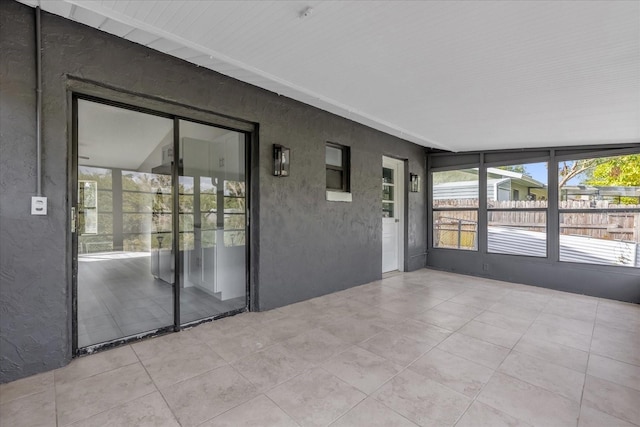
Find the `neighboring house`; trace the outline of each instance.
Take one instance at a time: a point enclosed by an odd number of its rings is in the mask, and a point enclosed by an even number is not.
[[[487,199],[490,201],[510,201],[545,200],[548,195],[547,185],[524,174],[495,168],[488,168],[487,185]],[[479,182],[477,178],[472,180],[440,183],[433,186],[433,195],[435,200],[458,199],[474,199],[478,198],[478,188]],[[477,169],[474,170],[477,177]]]
[[[574,186],[564,186],[560,191],[560,201],[607,201],[611,203],[617,204],[621,203],[626,204],[640,204],[640,187],[624,186],[599,186],[578,185]]]

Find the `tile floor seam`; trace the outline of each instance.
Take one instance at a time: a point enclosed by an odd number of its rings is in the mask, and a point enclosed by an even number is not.
[[[317,367],[319,367],[311,363],[310,366],[305,368],[301,371],[287,378],[282,380],[276,384],[266,388],[260,391],[261,393],[266,395],[266,393],[293,379],[300,375],[304,374]],[[239,375],[246,380],[252,385],[256,387],[257,391],[259,389],[259,385],[255,383],[249,378],[246,376],[238,369],[234,366],[230,364]]]
[[[322,367],[318,367],[323,371],[329,375],[333,376],[346,385],[356,390],[365,396],[365,397],[352,407],[348,408],[345,412],[340,415],[326,424],[327,427],[336,422],[340,418],[348,413],[352,410],[357,406],[366,400],[370,395],[363,391],[346,381],[335,375]]]
[[[353,386],[347,382],[336,376],[319,366],[314,366],[298,374],[291,378],[286,381],[287,382],[299,377],[314,369],[318,369],[329,375],[335,377],[339,381],[345,384],[349,387],[354,389],[360,393],[365,395],[365,398],[349,409],[343,414],[339,417],[329,422],[326,426],[328,426],[333,423],[339,418],[344,415],[345,415],[359,404],[365,400],[369,395],[365,393]],[[263,394],[272,401],[282,410],[293,420],[300,425],[294,417],[267,395],[267,390]],[[275,390],[274,389],[278,386],[272,388],[269,391]],[[286,382],[282,382],[279,386]]]
[[[382,403],[382,402],[372,396],[388,383],[408,369],[408,365],[402,369],[396,374],[383,383],[377,388],[375,390],[368,394],[368,396],[370,396],[374,399]],[[432,350],[432,348],[420,356],[418,357],[421,357],[428,353],[428,352]]]
[[[628,365],[635,368],[640,368],[640,365],[638,365],[624,361],[621,361],[612,357],[596,353],[592,353],[598,357],[612,361],[616,362],[621,364]],[[600,378],[606,380],[606,378],[597,377]],[[598,377],[596,375],[591,376]]]
[[[205,374],[222,367],[226,365],[230,365],[231,364],[222,358],[221,359],[225,362],[224,364],[191,376],[182,379],[166,386],[164,388],[174,386],[178,384],[187,380],[192,379]],[[132,345],[132,349],[138,358],[140,364],[147,374],[151,380],[156,390],[162,394],[161,390],[153,378],[153,377],[149,372],[146,366],[142,361],[139,356],[135,351]],[[104,372],[110,372],[109,370]],[[129,366],[128,364],[124,366]],[[154,358],[150,358],[150,360]]]
[[[494,409],[502,413],[506,413],[500,408],[496,408],[490,404],[482,402],[477,400],[486,386],[486,385],[490,383],[494,376],[498,373],[500,368],[504,363],[504,361],[516,350],[514,350],[517,345],[540,315],[543,311],[540,311],[534,320],[516,343],[509,351],[509,352],[498,366],[494,370],[490,378],[482,385],[480,389],[475,395],[465,411],[458,419],[454,425],[455,426],[462,418],[473,404],[477,401]],[[529,383],[520,379],[511,376],[502,372],[499,373],[503,375],[506,375],[519,381]],[[510,414],[506,414],[511,416],[516,419],[520,420],[526,423],[527,421],[520,418]],[[535,387],[539,387],[538,386],[531,384]]]
[[[140,364],[150,379],[156,391],[160,396],[169,410],[171,414],[178,424],[183,425],[179,421],[177,416],[174,412],[172,408],[167,401],[164,395],[161,391],[148,371],[146,367],[140,358],[140,357],[133,347],[133,345],[129,345],[136,356]],[[148,393],[151,394],[153,393]]]
[[[85,380],[95,377],[102,374],[108,373],[121,368],[133,365],[139,363],[144,366],[138,358],[138,361],[124,364],[102,371],[77,379],[69,381],[65,381],[66,384],[70,384],[74,382]],[[71,360],[77,360],[81,358],[90,357],[97,353],[89,354],[77,357]],[[63,368],[59,368],[55,370],[57,371],[59,369],[65,369]],[[55,383],[56,382],[54,378]]]
[[[55,412],[54,410],[55,416],[55,421],[56,427],[59,427],[58,414],[58,396],[56,384],[55,373],[54,371],[53,376],[53,380],[54,404]]]
[[[129,401],[119,403],[114,406],[108,408],[99,412],[97,412],[86,417],[81,419],[75,420],[72,422],[59,427],[68,427],[73,425],[87,420],[94,417],[110,411],[142,398],[149,396],[157,392],[159,394],[160,394],[158,390],[156,390],[146,394],[138,396],[133,399]],[[59,425],[57,421],[57,427]]]
[[[262,396],[263,395],[284,413],[295,423],[299,426],[301,426],[301,424],[290,414],[275,401],[268,396],[265,391],[265,393],[262,393]]]
[[[265,393],[261,393],[257,391],[257,386],[245,377],[236,369],[230,364],[225,365],[230,367],[235,373],[239,375],[243,378],[250,384],[256,388],[256,395],[249,397],[245,400],[239,402],[239,403],[212,417],[208,418],[197,424],[198,427],[212,420],[217,417],[234,409],[262,395],[266,395]],[[159,391],[160,394],[172,413],[172,414],[180,426],[184,425],[180,421],[178,417],[174,414],[172,409],[164,397],[161,391]],[[201,375],[204,375],[217,369],[225,367],[224,365],[206,372],[195,376],[188,379],[187,380],[192,379],[197,377]],[[171,385],[174,386],[186,380]]]
[[[442,383],[438,380],[426,377],[425,378],[429,379],[448,389],[466,397],[472,400],[471,404],[480,393],[484,387],[490,380],[493,376],[497,370],[494,370],[469,359],[454,354],[441,349],[437,349],[440,351],[456,357],[459,357],[470,362],[477,364],[487,369],[491,369],[493,372],[485,384],[483,384],[478,392],[472,397],[465,394],[447,385]],[[433,350],[438,348],[435,346],[412,362],[405,368],[408,369],[413,365],[420,359],[425,356]],[[424,375],[416,371],[412,370],[416,374],[424,376]],[[399,375],[399,373],[395,375]]]
[[[354,410],[363,403],[366,399],[370,397],[368,394],[367,397],[361,401],[356,404],[356,405],[336,419],[329,423],[326,427],[330,427],[333,423],[334,424],[344,417],[353,410]]]
[[[404,415],[398,412],[384,403],[377,399],[371,395],[368,395],[367,398],[371,398],[372,399],[379,404],[383,406],[391,411],[396,414],[419,427],[422,427],[417,423],[410,419]],[[366,399],[366,397],[363,401],[359,402],[357,406],[363,403]],[[338,420],[336,420],[332,423],[334,423]],[[355,406],[354,408],[351,409],[355,409]]]
[[[580,402],[580,410],[578,415],[577,424],[575,425],[580,426],[580,417],[582,413],[582,408],[584,396],[584,393],[586,385],[586,381],[589,370],[589,364],[591,356],[591,347],[593,342],[593,338],[597,322],[598,314],[598,310],[600,306],[600,301],[596,299],[596,315],[593,324],[591,337],[589,346],[589,350],[587,354],[587,360],[584,375],[583,386],[581,391]]]
[[[54,370],[53,377],[54,396],[55,408],[55,417],[56,427],[61,427],[58,418],[58,397],[57,382],[55,378],[55,372]]]
[[[30,397],[40,394],[44,392],[49,391],[45,389],[45,390],[38,391],[31,393],[26,394],[12,399],[2,403],[0,403],[0,406],[2,406]],[[55,383],[51,386],[54,387],[54,394],[55,392]]]

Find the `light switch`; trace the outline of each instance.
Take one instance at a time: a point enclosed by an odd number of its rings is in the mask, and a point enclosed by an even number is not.
[[[33,196],[31,199],[31,215],[47,215],[47,198],[45,197]]]

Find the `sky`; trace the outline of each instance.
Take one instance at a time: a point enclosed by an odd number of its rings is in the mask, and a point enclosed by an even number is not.
[[[526,169],[526,173],[536,180],[546,184],[548,184],[547,179],[547,165],[546,161],[541,163],[536,163],[528,164],[524,165]],[[567,185],[579,185],[583,179],[582,175],[578,175],[568,181]],[[567,162],[570,167],[572,162]]]

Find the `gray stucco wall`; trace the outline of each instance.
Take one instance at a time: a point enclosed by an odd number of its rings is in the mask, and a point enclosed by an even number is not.
[[[0,1],[0,298],[0,383],[64,365],[71,359],[71,315],[68,219],[68,121],[67,84],[69,75],[121,89],[220,113],[258,123],[260,141],[253,179],[257,179],[260,216],[252,218],[252,230],[255,238],[253,252],[254,309],[269,309],[381,278],[381,159],[383,154],[408,160],[408,170],[425,178],[425,160],[423,148],[336,116],[59,17],[42,13],[43,30],[44,110],[43,191],[49,202],[48,217],[29,216],[30,197],[35,194],[35,50],[33,9],[11,1]],[[326,202],[325,194],[324,145],[327,140],[351,146],[353,203]],[[426,210],[424,187],[422,193],[409,193],[407,263],[410,269],[424,267]],[[271,177],[272,143],[284,144],[292,149],[291,178]]]
[[[625,267],[615,267],[596,265],[555,262],[545,259],[531,257],[506,255],[444,249],[434,249],[429,251],[428,267],[446,271],[519,283],[593,296],[635,303],[640,303],[640,272],[637,268]]]
[[[57,168],[47,167],[43,187],[49,198],[50,216],[30,217],[30,198],[36,192],[35,104],[35,69],[33,17],[29,9],[10,2],[0,2],[0,365],[1,371],[0,382],[63,365],[69,357],[68,340],[68,311],[66,257],[64,250],[66,242],[64,214],[66,190],[66,146],[49,144],[44,149],[48,164],[55,162],[62,166]]]

